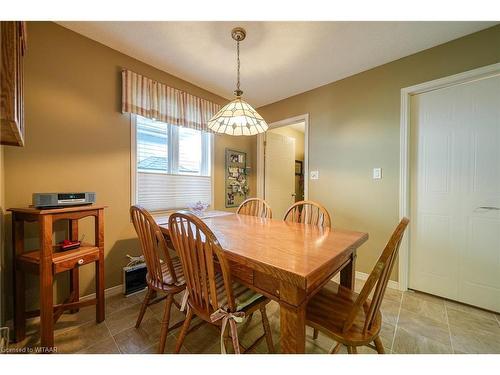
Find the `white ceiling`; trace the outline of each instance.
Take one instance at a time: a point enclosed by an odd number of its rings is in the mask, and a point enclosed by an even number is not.
[[[229,33],[234,26],[243,26],[247,31],[247,38],[241,44],[241,85],[246,100],[255,107],[271,103],[352,75],[491,26],[498,22],[273,22],[57,22],[62,25],[112,48],[229,99],[235,88],[236,65],[235,60],[235,43]]]

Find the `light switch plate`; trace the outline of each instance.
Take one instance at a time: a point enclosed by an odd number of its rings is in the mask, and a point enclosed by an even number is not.
[[[311,171],[310,174],[310,179],[313,180],[318,180],[319,178],[319,171]]]
[[[373,168],[373,179],[381,179],[382,177],[382,169],[380,168]]]

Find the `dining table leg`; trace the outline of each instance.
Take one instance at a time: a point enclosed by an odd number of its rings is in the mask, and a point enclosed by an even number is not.
[[[345,287],[349,289],[354,290],[355,284],[355,270],[356,256],[356,252],[354,251],[351,255],[350,261],[340,272],[340,284]]]
[[[299,288],[286,283],[282,282],[280,286],[280,318],[281,352],[285,354],[298,354],[305,353],[305,340],[306,328],[305,324],[306,310],[305,291]]]
[[[298,307],[289,305],[285,303],[280,303],[280,326],[281,342],[280,340],[281,352],[284,354],[298,354],[305,353],[305,303],[301,306]]]

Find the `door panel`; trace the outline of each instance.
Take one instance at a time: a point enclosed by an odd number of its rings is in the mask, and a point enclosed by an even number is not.
[[[500,167],[500,75],[417,95],[411,98],[411,169],[410,202],[412,210],[412,219],[410,239],[410,288],[419,290],[496,311],[500,311],[500,209]]]
[[[271,207],[274,219],[282,219],[287,209],[294,203],[295,181],[295,140],[294,138],[271,132],[266,132],[265,159],[265,198]]]

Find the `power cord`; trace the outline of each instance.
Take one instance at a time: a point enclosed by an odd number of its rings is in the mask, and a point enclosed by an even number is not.
[[[145,262],[144,256],[143,255],[137,256],[132,256],[127,254],[126,257],[129,258],[129,262],[126,266],[126,267],[130,267],[135,266],[141,264]]]

